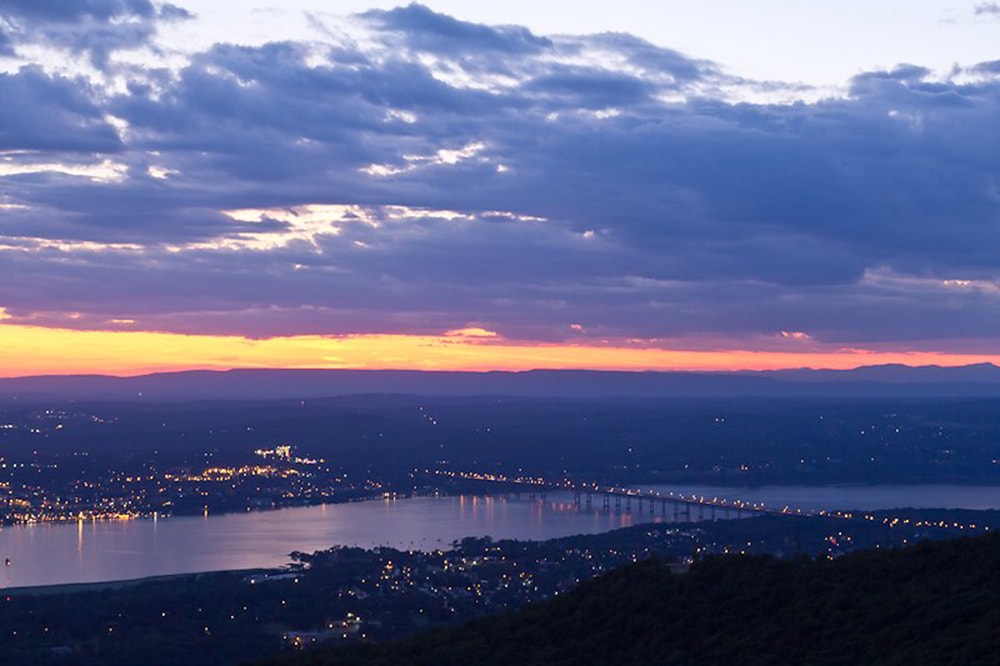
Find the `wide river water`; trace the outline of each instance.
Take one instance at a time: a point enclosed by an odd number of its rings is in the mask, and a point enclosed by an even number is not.
[[[541,499],[472,496],[422,497],[303,507],[249,513],[123,521],[97,521],[5,527],[0,530],[0,558],[9,558],[10,565],[3,568],[0,588],[120,580],[183,573],[282,566],[288,562],[291,550],[309,552],[337,545],[388,546],[426,550],[449,547],[452,542],[469,535],[536,540],[586,533],[596,533],[643,522],[670,521],[672,512],[631,511],[603,510],[597,498],[592,507],[574,505],[572,495],[555,493]],[[904,507],[1000,509],[1000,487],[936,486],[766,487],[739,489],[702,486],[670,487],[675,494],[741,499],[780,508],[785,505],[806,510],[829,509],[886,509]]]

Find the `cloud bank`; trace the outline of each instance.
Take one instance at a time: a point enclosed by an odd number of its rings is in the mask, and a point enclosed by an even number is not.
[[[433,334],[459,330],[492,330],[511,340],[629,341],[633,344],[741,344],[934,347],[1000,352],[1000,72],[995,63],[967,63],[944,78],[911,64],[857,75],[839,97],[788,103],[791,87],[734,79],[713,63],[621,34],[536,36],[523,27],[474,25],[417,5],[367,12],[351,19],[364,38],[277,43],[253,47],[222,43],[186,57],[183,66],[121,64],[117,52],[142,48],[158,53],[157,25],[191,17],[183,8],[140,0],[96,0],[68,3],[7,1],[0,10],[0,54],[16,65],[0,75],[0,303],[10,323],[247,335],[391,333]],[[84,56],[95,72],[72,74],[26,58],[33,45]]]

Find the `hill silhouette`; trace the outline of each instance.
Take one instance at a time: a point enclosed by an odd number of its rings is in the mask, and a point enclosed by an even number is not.
[[[1000,368],[989,363],[957,367],[884,365],[844,370],[819,370],[807,369],[742,372],[631,372],[575,370],[551,370],[472,372],[399,370],[239,369],[224,371],[197,370],[126,377],[94,375],[57,375],[0,379],[1,398],[144,401],[303,399],[368,394],[402,394],[428,396],[491,396],[580,398],[631,397],[1000,397]]]
[[[701,665],[812,664],[816,665],[865,664],[997,664],[1000,654],[995,640],[1000,621],[1000,588],[994,575],[1000,570],[1000,534],[978,538],[924,543],[898,551],[863,551],[834,560],[779,560],[768,557],[711,557],[695,564],[687,574],[675,574],[659,561],[649,560],[613,572],[582,585],[567,595],[514,613],[380,645],[312,652],[267,662],[272,666],[340,666],[507,665],[634,664]]]

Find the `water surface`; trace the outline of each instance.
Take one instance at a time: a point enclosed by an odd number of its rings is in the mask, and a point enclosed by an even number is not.
[[[288,563],[290,551],[311,552],[336,545],[389,546],[426,550],[450,547],[452,542],[467,536],[540,540],[575,534],[601,532],[634,524],[640,514],[576,507],[570,495],[550,495],[544,500],[470,496],[434,497],[324,505],[247,513],[121,521],[91,521],[6,527],[0,530],[0,558],[10,558],[12,564],[3,570],[2,586],[10,587],[119,580],[180,573],[281,566]]]
[[[449,547],[452,542],[467,536],[540,540],[576,534],[602,532],[646,521],[672,521],[672,510],[637,506],[604,509],[596,496],[591,507],[576,505],[571,494],[555,493],[544,499],[463,496],[418,498],[303,507],[252,513],[126,521],[88,522],[7,527],[0,530],[0,558],[10,558],[12,566],[4,567],[0,588],[120,580],[181,573],[280,566],[288,563],[291,550],[309,552],[337,545],[388,546],[426,550]],[[708,486],[656,487],[660,492],[744,500],[779,508],[786,505],[804,510],[837,509],[889,509],[897,507],[928,507],[1000,509],[1000,487],[932,486],[866,486],[824,487],[768,486],[744,489]],[[696,520],[701,513],[693,509],[690,516]]]
[[[933,485],[873,485],[803,486],[765,486],[742,488],[697,485],[687,486],[649,486],[641,489],[658,491],[665,495],[669,493],[710,498],[717,497],[729,500],[740,500],[779,509],[785,506],[810,512],[824,510],[885,510],[897,508],[935,508],[983,510],[1000,509],[1000,486],[964,486],[937,484]]]

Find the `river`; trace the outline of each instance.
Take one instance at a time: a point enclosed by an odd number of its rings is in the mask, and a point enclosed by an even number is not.
[[[598,533],[644,521],[671,520],[671,513],[603,510],[598,499],[592,507],[574,505],[572,494],[549,494],[546,499],[465,496],[412,498],[314,506],[246,513],[124,521],[96,521],[4,527],[0,531],[0,556],[10,560],[0,584],[5,588],[118,580],[207,571],[276,567],[287,563],[292,550],[309,552],[337,545],[388,546],[426,550],[449,547],[452,542],[467,536],[540,540],[582,533]],[[689,486],[670,488],[676,493],[762,502],[779,508],[785,504],[804,509],[876,509],[909,506],[988,509],[1000,509],[1000,488],[947,486],[769,487],[746,489]]]

